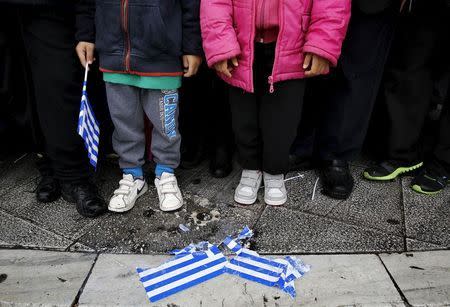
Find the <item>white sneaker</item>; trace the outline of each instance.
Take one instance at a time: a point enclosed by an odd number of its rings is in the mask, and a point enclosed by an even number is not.
[[[246,205],[250,205],[256,203],[258,191],[261,185],[262,179],[262,175],[261,171],[249,170],[244,169],[242,172],[241,179],[239,184],[235,191],[234,200],[238,203]]]
[[[110,200],[108,208],[110,211],[117,212],[125,212],[131,210],[134,206],[137,199],[141,196],[148,190],[148,186],[144,179],[136,179],[130,174],[124,174],[123,179],[119,181],[119,188],[114,191],[114,194]]]
[[[287,200],[287,192],[285,187],[284,176],[283,174],[277,175],[272,175],[264,172],[264,185],[265,191],[264,200],[267,205],[275,206],[279,206],[285,204]]]
[[[174,174],[164,172],[160,179],[155,178],[155,185],[157,189],[160,205],[160,209],[165,212],[177,210],[183,206],[183,200],[182,195],[177,183],[177,180]]]

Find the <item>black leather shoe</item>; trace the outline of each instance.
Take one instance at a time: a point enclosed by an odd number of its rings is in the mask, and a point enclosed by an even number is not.
[[[65,183],[61,185],[62,189],[62,195],[65,200],[74,204],[75,202],[78,213],[83,216],[91,218],[96,217],[101,215],[107,211],[107,207],[105,202],[99,194],[95,185],[91,183],[86,181],[87,182],[75,183]]]
[[[47,203],[55,201],[60,198],[61,194],[61,189],[58,181],[52,176],[43,176],[40,181],[36,189],[36,197],[38,201],[39,202],[43,203]]]
[[[351,194],[353,190],[354,184],[354,180],[350,172],[349,167],[347,161],[339,160],[332,160],[330,161],[323,161],[321,169],[321,178],[323,186],[322,193],[333,198],[338,199],[348,199]]]
[[[232,157],[229,150],[224,147],[218,147],[214,152],[211,158],[209,168],[210,173],[213,177],[218,178],[225,178],[231,173],[232,169]]]

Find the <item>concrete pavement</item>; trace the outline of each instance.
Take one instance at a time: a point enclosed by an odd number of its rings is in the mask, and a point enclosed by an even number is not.
[[[158,255],[132,255],[56,252],[43,251],[3,249],[0,253],[0,306],[162,306],[206,306],[210,307],[221,306],[239,307],[246,306],[450,306],[450,251],[438,251],[392,254],[312,255],[300,256],[304,262],[311,265],[311,271],[304,277],[296,281],[297,297],[293,300],[286,294],[275,288],[271,288],[230,275],[223,275],[192,288],[174,295],[156,303],[150,303],[135,271],[136,267],[152,267],[157,266],[167,260],[170,256]]]

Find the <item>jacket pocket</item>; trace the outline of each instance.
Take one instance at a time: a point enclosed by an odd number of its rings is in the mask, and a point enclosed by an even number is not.
[[[131,54],[144,58],[150,58],[163,53],[168,53],[168,51],[171,47],[171,42],[168,35],[168,30],[163,20],[159,6],[149,6],[138,5],[130,7],[129,16],[130,23],[129,34],[132,46],[131,47]]]
[[[119,1],[96,1],[96,11],[95,15],[96,33],[96,48],[99,53],[118,54],[123,54],[124,50],[124,44],[121,20],[121,7]]]

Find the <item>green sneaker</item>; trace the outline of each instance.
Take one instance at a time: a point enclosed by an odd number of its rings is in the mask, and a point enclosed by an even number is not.
[[[450,178],[446,175],[440,173],[426,168],[416,176],[413,180],[411,184],[411,188],[415,191],[419,193],[429,195],[433,195],[438,193],[444,189],[450,182]]]
[[[364,178],[375,181],[387,181],[392,180],[396,178],[400,175],[406,173],[411,172],[423,166],[423,162],[418,163],[414,165],[406,165],[393,161],[385,161],[374,167],[366,169],[363,174]]]

